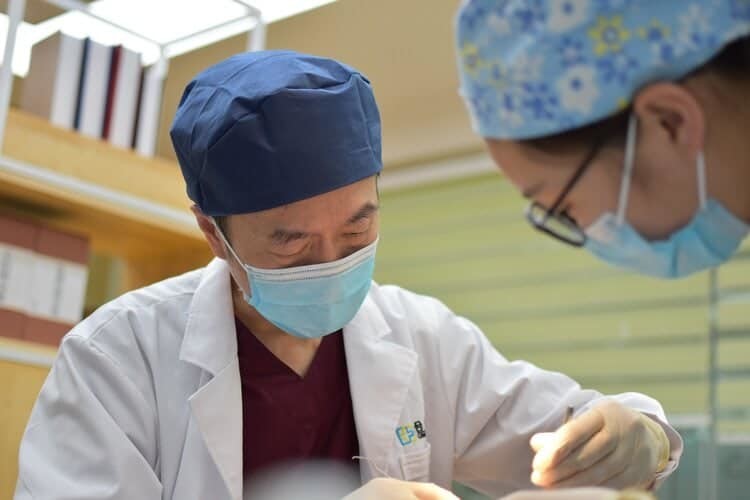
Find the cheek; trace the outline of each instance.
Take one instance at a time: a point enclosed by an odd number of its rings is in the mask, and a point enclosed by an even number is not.
[[[616,213],[619,195],[619,179],[615,179],[601,172],[592,169],[582,178],[569,196],[569,213],[577,222],[580,227],[587,228],[592,224],[602,215],[607,212]]]
[[[672,179],[666,179],[662,182],[653,181],[646,185],[634,183],[628,209],[628,219],[636,230],[645,238],[652,241],[663,240],[689,223],[699,208],[697,189],[691,182],[680,183],[680,179]]]
[[[496,145],[490,147],[490,152],[495,162],[508,180],[521,192],[536,185],[543,184],[544,188],[534,197],[536,201],[546,207],[550,207],[558,198],[562,191],[576,171],[577,164],[582,159],[579,154],[562,157],[545,156],[540,153],[533,154],[525,153],[517,148],[502,148]],[[562,208],[568,211],[581,227],[587,227],[606,211],[616,211],[619,183],[619,178],[616,159],[612,161],[597,161],[589,167],[563,202]]]
[[[534,174],[533,169],[520,167],[509,162],[502,166],[498,167],[502,178],[514,186],[520,193],[527,187],[536,184],[542,177]]]
[[[542,175],[535,172],[533,168],[518,168],[510,167],[505,169],[501,168],[502,176],[502,182],[508,182],[516,189],[517,194],[522,194],[527,190],[536,185],[543,183],[546,187],[533,196],[533,201],[538,203],[545,207],[551,207],[558,197],[564,184],[562,179],[555,175]],[[525,199],[525,203],[531,203],[531,200]],[[516,196],[516,194],[509,194],[506,196]]]
[[[534,171],[535,166],[524,159],[517,149],[506,145],[497,144],[490,141],[488,144],[488,150],[495,166],[508,181],[512,184],[520,191],[526,186],[538,181],[538,174],[535,179]]]

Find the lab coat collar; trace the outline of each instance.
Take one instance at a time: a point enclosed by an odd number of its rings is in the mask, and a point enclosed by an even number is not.
[[[243,485],[242,397],[238,361],[237,357],[189,397],[191,412],[201,434],[207,450],[214,462],[233,500],[241,500]]]
[[[386,320],[379,307],[372,297],[372,292],[377,289],[378,285],[373,281],[371,284],[371,289],[353,319],[344,328],[344,334],[346,338],[347,331],[353,330],[356,331],[358,336],[364,336],[373,341],[378,340],[390,334],[391,330],[390,326]]]
[[[180,350],[180,359],[198,366],[213,375],[218,373],[233,360],[237,358],[237,332],[234,325],[234,307],[232,303],[232,284],[226,260],[216,258],[209,263],[204,270],[190,306],[184,338]]]
[[[180,359],[198,366],[205,371],[199,389],[189,397],[191,412],[207,449],[218,469],[228,489],[233,500],[242,500],[242,399],[237,352],[236,330],[231,292],[231,280],[228,266],[224,260],[214,259],[203,271],[200,282],[194,293],[189,309],[185,333],[180,352]]]
[[[369,295],[353,320],[344,329],[344,340],[353,407],[360,447],[360,456],[366,458],[360,462],[360,470],[363,482],[386,473],[393,474],[387,470],[389,464],[393,462],[393,456],[398,450],[395,446],[396,432],[402,412],[407,402],[408,391],[416,372],[418,356],[415,351],[388,339],[391,330],[379,307]]]
[[[229,270],[225,261],[215,258],[205,269],[190,306],[185,334],[180,353],[180,359],[198,365],[213,377],[190,398],[191,409],[208,448],[234,499],[241,491],[242,440],[231,436],[242,436],[241,386],[237,361],[237,347]],[[399,419],[407,402],[408,392],[416,372],[418,356],[415,351],[389,339],[391,328],[370,293],[353,319],[344,329],[344,340],[350,386],[361,456],[367,458],[359,464],[363,482],[386,473],[398,450],[395,445]],[[221,408],[222,416],[215,413]]]
[[[203,271],[199,285],[195,291],[189,309],[185,333],[180,352],[180,359],[198,366],[212,375],[216,375],[237,357],[237,344],[233,305],[231,294],[231,279],[228,265],[223,259],[214,258]]]

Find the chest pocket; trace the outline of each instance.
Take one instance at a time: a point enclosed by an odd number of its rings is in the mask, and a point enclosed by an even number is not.
[[[417,481],[424,482],[429,481],[430,457],[430,443],[425,441],[418,447],[413,448],[405,448],[399,457],[400,465],[403,479],[407,481]]]
[[[431,447],[429,441],[429,428],[426,419],[422,381],[419,370],[417,371],[409,386],[406,402],[399,419],[401,426],[397,428],[394,436],[394,443],[398,450],[398,464],[402,478],[407,481],[425,482],[430,480],[430,461]]]

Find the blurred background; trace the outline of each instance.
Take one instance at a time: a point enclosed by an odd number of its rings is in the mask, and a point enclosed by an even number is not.
[[[505,358],[528,360],[548,369],[562,371],[586,386],[605,392],[640,391],[659,399],[687,443],[681,469],[659,492],[662,499],[748,498],[750,487],[750,246],[717,273],[704,273],[680,282],[662,282],[614,271],[580,251],[570,249],[534,232],[523,219],[524,202],[492,165],[472,131],[457,91],[452,25],[456,0],[340,0],[309,2],[257,2],[267,21],[265,47],[275,49],[287,48],[340,59],[366,73],[373,85],[382,115],[385,170],[381,178],[382,224],[376,278],[379,283],[393,283],[437,298],[478,324]],[[207,263],[210,255],[198,232],[177,215],[187,213],[187,203],[167,131],[184,86],[200,70],[248,47],[247,25],[183,46],[169,54],[159,97],[150,150],[126,151],[76,132],[52,127],[23,106],[24,87],[34,63],[30,46],[41,37],[61,30],[78,38],[89,36],[102,44],[121,44],[141,54],[143,65],[153,64],[159,56],[152,46],[121,31],[103,29],[86,16],[67,14],[58,6],[39,0],[26,0],[25,24],[19,29],[9,113],[0,163],[0,216],[77,237],[87,246],[76,255],[85,272],[85,291],[80,300],[84,316],[119,293]],[[15,481],[17,447],[28,413],[49,367],[58,338],[40,337],[33,322],[34,312],[26,311],[26,324],[11,335],[0,315],[0,409],[0,498],[10,498]],[[157,30],[182,15],[170,0],[133,1],[104,0],[87,5],[92,11],[122,17],[123,7],[152,23],[133,30]],[[105,198],[60,182],[19,170],[15,161],[105,190]],[[106,203],[106,194],[114,191],[170,209],[169,216],[125,203]],[[206,9],[218,16],[220,2],[194,0],[180,5]],[[0,224],[0,244],[14,244]],[[9,18],[3,15],[0,31],[4,40]],[[8,1],[0,1],[0,11],[8,13]],[[168,10],[151,15],[156,4]],[[466,499],[473,495],[457,485]]]

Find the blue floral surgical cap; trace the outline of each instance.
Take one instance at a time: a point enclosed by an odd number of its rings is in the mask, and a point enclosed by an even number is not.
[[[280,206],[328,192],[377,174],[382,169],[380,117],[370,83],[361,73],[335,60],[286,51],[262,51],[239,54],[202,71],[185,89],[170,131],[172,140],[187,187],[188,196],[208,215],[217,216],[255,212]]]
[[[596,122],[626,107],[634,94],[643,85],[653,81],[678,79],[705,63],[731,41],[750,33],[750,0],[465,0],[457,16],[457,44],[461,91],[469,109],[475,130],[485,138],[525,139],[555,134]]]

